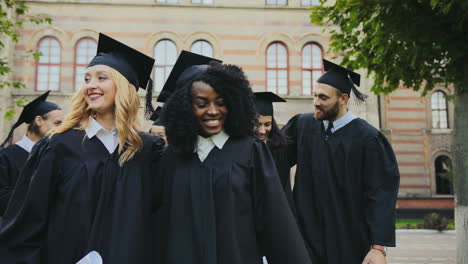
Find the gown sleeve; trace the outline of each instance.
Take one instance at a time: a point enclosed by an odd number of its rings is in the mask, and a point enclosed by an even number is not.
[[[282,148],[271,149],[271,153],[275,162],[278,174],[285,193],[287,199],[293,211],[294,215],[296,215],[296,212],[293,198],[291,182],[290,173],[291,166],[286,147],[280,147]]]
[[[303,264],[310,263],[309,257],[304,242],[285,196],[277,174],[276,168],[272,157],[266,146],[263,142],[255,142],[252,164],[254,172],[253,193],[256,230],[260,248],[267,259],[269,264],[281,264],[288,263]]]
[[[365,159],[364,178],[368,204],[366,214],[367,223],[370,234],[370,240],[371,244],[387,246],[395,246],[395,209],[400,179],[398,166],[395,155],[391,146],[385,137],[381,133],[370,139],[365,149]]]
[[[165,142],[161,137],[153,135],[149,135],[151,136],[151,142],[152,146],[151,150],[152,178],[152,186],[153,194],[152,196],[153,214],[161,204],[162,180],[161,176],[162,172],[160,168],[162,163],[162,157],[165,147]]]
[[[12,170],[11,168],[11,164],[4,151],[0,152],[0,217],[3,216],[12,192],[13,191],[13,187],[11,183],[11,179],[10,175],[9,175]]]
[[[297,130],[298,120],[300,116],[300,114],[298,114],[291,118],[287,123],[282,129],[283,134],[284,133],[288,140],[287,155],[289,159],[290,167],[291,167],[297,164],[297,136],[298,138]]]
[[[36,144],[20,175],[10,202],[4,216],[4,220],[0,229],[0,254],[2,257],[2,263],[8,264],[13,263],[36,264],[40,263],[40,248],[43,241],[47,226],[49,205],[54,196],[54,176],[57,174],[56,161],[57,156],[53,148],[51,148],[49,138],[44,138]]]

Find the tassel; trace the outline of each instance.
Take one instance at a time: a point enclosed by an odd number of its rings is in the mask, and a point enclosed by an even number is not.
[[[150,78],[148,82],[148,84],[146,88],[145,109],[145,115],[146,119],[150,119],[152,115],[153,115],[155,110],[154,109],[152,102],[153,86],[153,82],[151,78]]]

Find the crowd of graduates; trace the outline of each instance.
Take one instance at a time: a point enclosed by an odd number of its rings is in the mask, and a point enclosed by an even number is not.
[[[325,72],[313,86],[314,104],[310,113],[295,115],[281,130],[274,118],[273,103],[286,101],[272,92],[253,92],[248,79],[240,67],[186,51],[181,52],[157,100],[163,106],[153,109],[151,75],[154,59],[104,34],[100,34],[96,55],[88,65],[81,89],[73,96],[70,111],[65,117],[59,106],[47,100],[48,92],[27,104],[1,147],[0,156],[0,263],[49,264],[75,263],[97,256],[105,264],[153,263],[170,264],[328,264],[349,263],[378,264],[385,263],[386,247],[395,246],[394,214],[399,182],[399,173],[395,155],[387,139],[375,128],[350,112],[347,105],[352,94],[360,103],[367,98],[357,88],[360,84],[360,75],[324,59]],[[140,100],[137,92],[139,88],[146,89],[145,117],[155,121],[149,132],[142,132],[139,116]],[[13,130],[24,123],[28,124],[27,134],[13,145],[12,140]],[[291,169],[295,165],[294,186],[291,182]]]

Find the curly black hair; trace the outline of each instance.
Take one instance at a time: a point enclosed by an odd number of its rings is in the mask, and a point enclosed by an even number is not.
[[[224,126],[224,131],[231,137],[235,137],[252,136],[256,119],[256,113],[253,100],[253,93],[248,80],[240,67],[233,65],[224,65],[216,62],[212,62],[205,72],[197,76],[189,81],[179,85],[174,93],[168,100],[164,106],[161,116],[161,120],[166,129],[166,133],[169,144],[175,151],[183,155],[191,155],[194,151],[195,145],[200,131],[194,115],[192,103],[192,84],[197,81],[201,81],[209,85],[224,99],[228,112]]]

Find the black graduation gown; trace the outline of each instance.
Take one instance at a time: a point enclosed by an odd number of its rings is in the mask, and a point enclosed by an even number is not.
[[[291,189],[290,171],[291,167],[291,162],[290,158],[288,154],[288,149],[285,147],[281,147],[273,148],[269,146],[269,149],[275,162],[277,171],[282,185],[285,191],[285,194],[290,205],[295,214],[294,204]]]
[[[13,191],[15,185],[20,171],[24,165],[28,157],[29,153],[21,147],[15,144],[12,145],[0,150],[0,217],[3,216],[9,200]]]
[[[306,248],[283,192],[272,157],[266,145],[261,141],[252,137],[234,138],[230,137],[222,149],[213,148],[204,162],[200,162],[196,152],[184,161],[169,145],[161,160],[160,173],[162,184],[157,185],[161,188],[161,207],[157,214],[160,226],[155,235],[160,239],[158,256],[162,259],[157,263],[169,264],[261,264],[263,254],[268,258],[269,264],[278,264],[293,263],[297,264],[310,263]]]
[[[19,263],[35,264],[40,263],[54,264],[75,263],[93,249],[101,254],[104,263],[120,264],[141,263],[153,263],[153,248],[151,231],[154,224],[151,215],[155,208],[154,184],[156,165],[165,142],[159,137],[141,133],[144,148],[122,167],[118,166],[118,149],[111,155],[97,137],[89,139],[83,130],[71,130],[42,140],[35,146],[21,174],[4,218],[4,222],[0,231],[0,253],[2,264]]]
[[[291,157],[296,160],[297,164],[294,192],[295,206],[299,224],[314,264],[321,263],[333,264],[344,263],[356,264],[361,263],[372,244],[395,246],[395,207],[399,183],[399,171],[394,153],[386,138],[376,129],[363,120],[358,118],[336,131],[326,141],[323,135],[323,127],[322,122],[315,120],[312,114],[302,114],[292,118],[283,129],[291,141],[290,150]]]

